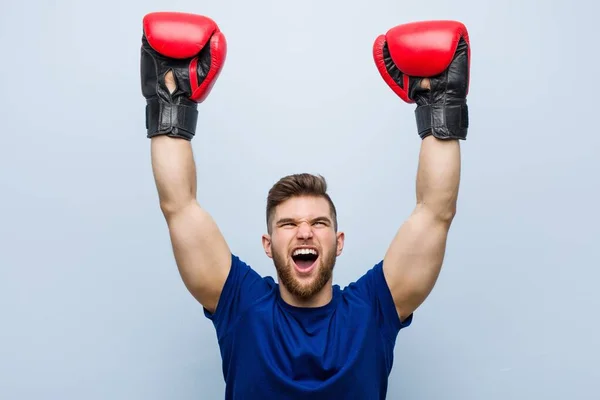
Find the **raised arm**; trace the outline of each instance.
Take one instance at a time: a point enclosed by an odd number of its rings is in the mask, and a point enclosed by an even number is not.
[[[209,93],[222,68],[226,51],[225,40],[213,21],[203,16],[179,13],[152,13],[144,17],[144,32],[141,55],[142,91],[147,100],[146,121],[147,135],[151,140],[151,155],[152,169],[159,197],[160,207],[167,222],[176,263],[184,283],[192,295],[211,313],[215,310],[231,265],[231,253],[224,238],[212,217],[201,207],[196,198],[197,186],[196,170],[191,141],[195,135],[197,119],[197,104],[203,101]]]
[[[444,141],[429,135],[422,142],[417,175],[417,205],[408,219],[403,223],[392,241],[384,258],[384,272],[401,319],[408,317],[426,298],[432,290],[440,272],[445,254],[447,238],[451,223],[455,213],[459,185],[460,167],[460,152],[458,140]]]
[[[401,320],[406,319],[422,304],[433,288],[441,270],[445,253],[448,234],[456,209],[460,177],[460,153],[459,140],[466,139],[468,124],[468,111],[466,100],[469,83],[469,40],[465,26],[455,21],[429,21],[397,26],[378,38],[374,47],[374,55],[376,63],[382,76],[390,86],[404,101],[417,104],[416,115],[418,133],[422,139],[417,176],[416,195],[416,206],[410,217],[401,226],[392,241],[384,258],[384,273]]]
[[[208,311],[214,312],[223,286],[228,274],[231,262],[231,255],[227,244],[217,225],[209,213],[201,207],[196,197],[196,181],[195,166],[190,141],[164,136],[158,136],[151,139],[152,167],[160,201],[160,206],[167,223],[175,259],[180,274],[188,290]]]

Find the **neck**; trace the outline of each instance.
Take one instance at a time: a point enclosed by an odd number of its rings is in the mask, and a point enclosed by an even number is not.
[[[292,306],[302,308],[313,308],[325,306],[331,302],[333,296],[332,283],[330,280],[319,292],[308,298],[299,297],[293,294],[283,285],[279,285],[281,297],[286,303]]]

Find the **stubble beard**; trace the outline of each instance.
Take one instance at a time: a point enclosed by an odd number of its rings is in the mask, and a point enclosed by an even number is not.
[[[323,252],[320,252],[319,264],[315,267],[317,274],[309,284],[304,284],[297,280],[294,274],[294,268],[293,261],[286,254],[282,254],[278,251],[274,251],[273,256],[273,261],[278,275],[279,283],[285,287],[293,296],[303,300],[308,300],[321,291],[325,285],[329,282],[332,276],[337,257],[335,253],[335,247],[327,252],[326,258],[321,258],[324,256]]]

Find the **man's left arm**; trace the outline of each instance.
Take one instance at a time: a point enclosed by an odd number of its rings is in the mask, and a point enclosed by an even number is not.
[[[408,219],[403,223],[391,243],[384,257],[383,270],[401,320],[405,319],[419,307],[431,292],[440,273],[444,258],[448,234],[456,209],[460,177],[460,148],[458,140],[441,140],[429,135],[422,142],[420,151],[416,185],[417,205]]]
[[[431,292],[440,273],[445,253],[448,234],[456,209],[460,177],[460,151],[459,140],[466,140],[468,125],[468,109],[466,99],[469,87],[470,67],[470,42],[466,27],[458,21],[423,21],[396,26],[376,39],[373,50],[374,60],[383,79],[398,96],[407,103],[417,103],[415,114],[418,133],[422,140],[417,176],[417,205],[409,218],[401,226],[388,249],[383,260],[383,272],[401,321],[406,320],[423,302]]]

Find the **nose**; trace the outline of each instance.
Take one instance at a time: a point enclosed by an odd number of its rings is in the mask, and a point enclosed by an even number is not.
[[[304,240],[311,238],[313,234],[312,229],[312,227],[307,223],[301,223],[298,228],[297,235],[298,238]]]

